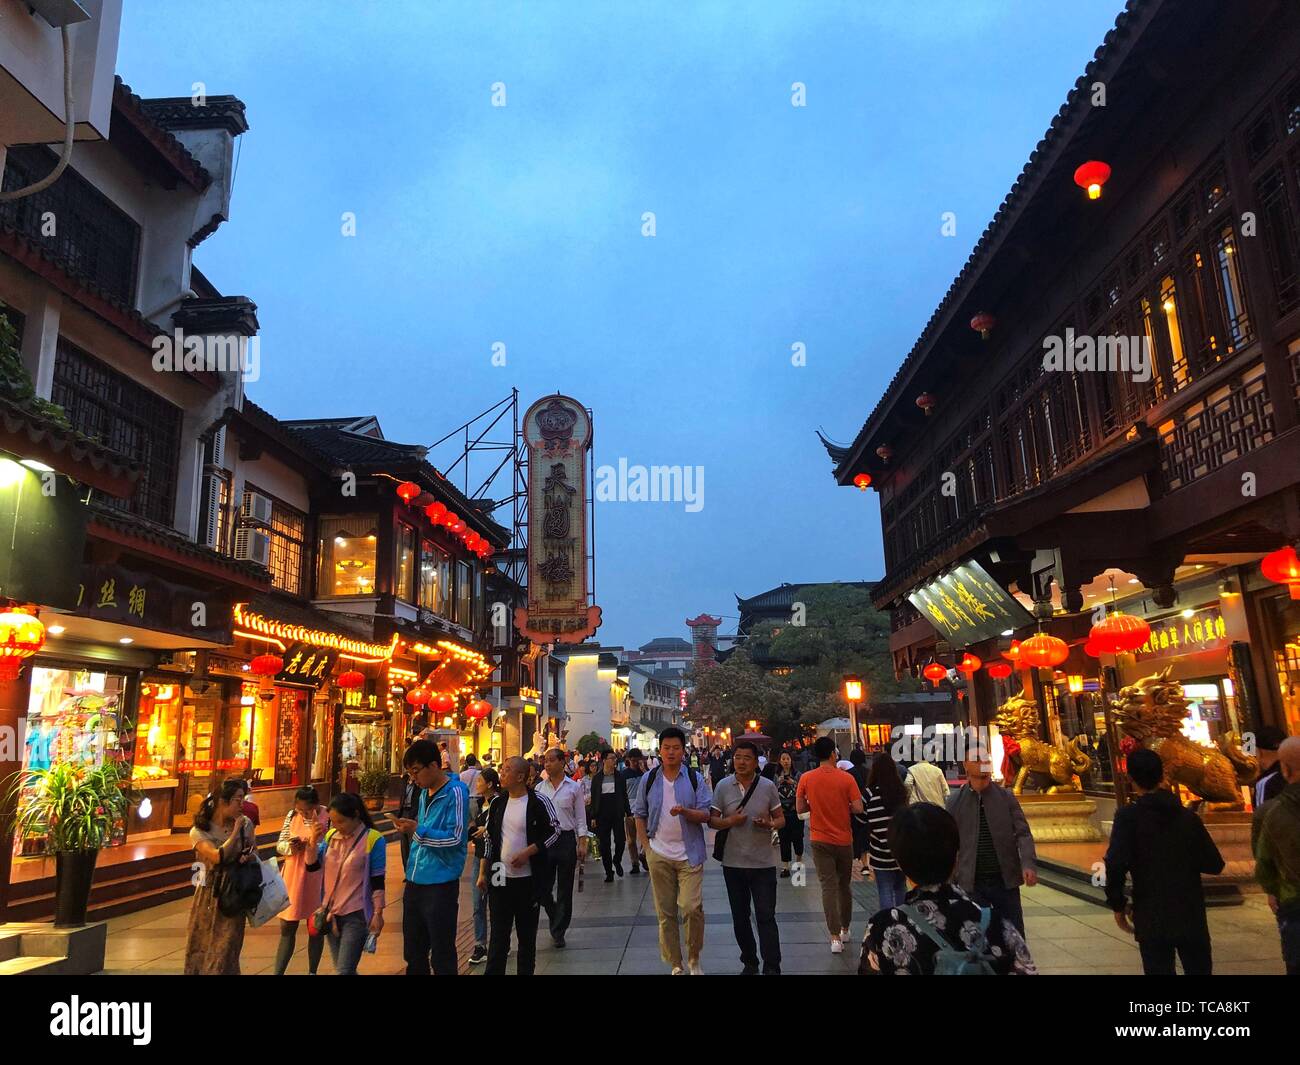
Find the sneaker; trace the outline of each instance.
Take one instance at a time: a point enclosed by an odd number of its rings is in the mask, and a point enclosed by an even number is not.
[[[830,941],[830,949],[832,954],[842,954],[844,949],[841,939],[838,937],[832,937]]]
[[[759,968],[757,964],[747,964],[743,966],[741,975],[759,975]]]
[[[480,944],[476,944],[473,949],[469,959],[469,964],[476,965],[484,963],[487,958],[487,952],[486,947]]]
[[[851,931],[849,927],[846,927],[842,929],[840,937],[842,941],[849,941],[851,938]]]
[[[789,869],[784,869],[779,874],[780,878],[790,878],[791,874]]]
[[[675,976],[680,975],[685,975],[685,970],[681,966],[677,966],[672,969],[671,975]]]
[[[630,875],[635,876],[639,875],[640,871],[638,863],[633,863],[630,869]]]
[[[689,969],[690,975],[705,975],[704,971],[699,961],[697,960],[689,962]]]

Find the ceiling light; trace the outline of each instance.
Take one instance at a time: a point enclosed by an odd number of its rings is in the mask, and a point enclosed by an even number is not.
[[[1002,630],[1001,635],[1005,637],[1014,635],[1014,629]]]
[[[118,642],[124,645],[130,644],[134,642],[133,638],[129,637],[121,637]]]
[[[1195,611],[1191,608],[1187,608],[1181,612],[1181,616],[1185,618],[1190,618],[1194,615]]]
[[[61,625],[51,625],[46,628],[47,633],[57,636],[63,634],[65,630],[65,627]]]
[[[32,459],[20,459],[21,465],[38,472],[54,472],[54,468],[42,462]]]

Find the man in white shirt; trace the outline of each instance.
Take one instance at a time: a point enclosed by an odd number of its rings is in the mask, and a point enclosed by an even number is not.
[[[909,804],[924,802],[933,804],[945,808],[949,798],[952,793],[946,777],[941,769],[932,763],[922,759],[912,766],[907,776],[906,783]]]
[[[560,748],[550,748],[544,755],[544,775],[536,787],[537,793],[546,796],[554,807],[560,826],[560,840],[549,852],[547,880],[541,904],[548,916],[549,928],[554,945],[562,950],[565,946],[565,934],[572,918],[573,885],[578,863],[587,859],[588,833],[585,809],[585,792],[582,785],[565,776],[566,754]]]
[[[464,767],[459,774],[459,778],[466,786],[472,798],[476,795],[475,782],[481,771],[477,757],[471,753],[466,756],[463,763]]]

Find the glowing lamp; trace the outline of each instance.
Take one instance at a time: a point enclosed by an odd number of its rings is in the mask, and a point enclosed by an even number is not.
[[[437,714],[446,714],[453,710],[455,706],[455,700],[452,695],[445,693],[441,693],[432,697],[429,701],[431,707]]]
[[[1100,658],[1102,651],[1091,638],[1084,643],[1083,648],[1084,652],[1091,657],[1096,658]]]
[[[430,702],[430,697],[428,691],[422,687],[417,687],[408,691],[405,698],[407,703],[413,706],[422,706]]]
[[[937,404],[937,398],[928,392],[924,392],[915,399],[916,406],[922,410],[926,416],[930,415]]]
[[[999,662],[997,663],[992,663],[987,667],[987,671],[990,677],[996,680],[1004,680],[1010,677],[1013,670],[1011,665],[1005,662]]]
[[[0,614],[0,680],[9,681],[17,680],[23,661],[41,650],[45,641],[45,628],[38,618],[24,610],[15,609]]]
[[[893,449],[887,444],[883,444],[877,448],[875,453],[883,462],[887,464],[893,456]]]
[[[347,690],[360,689],[363,685],[366,677],[360,671],[354,670],[349,670],[339,675],[336,679],[336,683],[339,688]]]
[[[1019,662],[1024,666],[1044,668],[1057,666],[1069,656],[1068,645],[1062,639],[1043,633],[1038,633],[1020,644]]]
[[[447,507],[440,502],[433,502],[424,508],[424,513],[432,523],[438,524],[447,512]]]
[[[990,333],[995,326],[997,321],[994,315],[985,311],[981,311],[971,318],[969,325],[972,329],[980,333],[982,339],[987,340]]]
[[[283,659],[279,656],[267,653],[253,658],[250,664],[250,672],[259,677],[273,677],[282,671],[284,667]]]
[[[946,678],[948,672],[945,666],[933,660],[925,666],[922,672],[924,677],[930,680],[936,689],[940,682]]]
[[[399,484],[396,489],[397,494],[408,506],[421,492],[420,487],[413,482],[407,481]]]
[[[1102,187],[1111,175],[1111,168],[1107,163],[1095,160],[1090,160],[1080,165],[1074,172],[1074,180],[1076,184],[1087,191],[1088,198],[1094,200],[1100,198]]]
[[[452,533],[458,534],[464,531],[467,527],[467,526],[463,519],[457,518],[456,521],[449,525],[449,528]]]
[[[487,716],[492,711],[492,704],[488,701],[484,699],[479,699],[470,702],[466,708],[466,716],[472,720],[479,720]]]
[[[1089,640],[1100,653],[1115,654],[1134,651],[1147,643],[1150,637],[1150,628],[1147,622],[1140,618],[1118,611],[1114,611],[1091,627]]]
[[[862,701],[863,695],[863,685],[860,677],[854,675],[844,676],[844,689],[846,700],[851,703],[857,703]]]
[[[1007,651],[1003,653],[1003,657],[1009,659],[1013,662],[1018,662],[1021,652],[1021,646],[1019,641],[1013,639]]]
[[[1291,599],[1296,600],[1300,599],[1300,561],[1294,546],[1286,546],[1265,556],[1260,563],[1261,574],[1267,579],[1275,583],[1287,585]]]
[[[446,510],[440,520],[443,525],[449,528],[455,524],[459,519],[459,517],[454,511]]]
[[[1082,675],[1070,675],[1067,681],[1068,691],[1072,694],[1082,694],[1084,681]]]
[[[981,668],[983,664],[981,659],[970,652],[966,652],[956,667],[961,672],[965,674],[969,677]]]
[[[870,487],[872,480],[870,474],[864,472],[856,475],[853,479],[853,484],[860,490],[865,491]]]

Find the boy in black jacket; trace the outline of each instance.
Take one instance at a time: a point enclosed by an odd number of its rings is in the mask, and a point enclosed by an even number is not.
[[[559,840],[559,823],[550,801],[527,786],[529,763],[517,755],[504,761],[499,774],[503,793],[490,807],[487,824],[487,847],[478,872],[478,889],[488,891],[490,929],[486,975],[504,975],[512,928],[518,933],[517,974],[533,976],[535,967],[536,937],[541,899],[546,889],[547,850]]]
[[[1200,874],[1218,874],[1225,863],[1199,816],[1182,806],[1175,793],[1160,788],[1164,770],[1160,757],[1153,751],[1138,748],[1127,757],[1127,773],[1140,797],[1116,813],[1106,857],[1106,897],[1119,927],[1137,939],[1146,975],[1173,975],[1175,951],[1186,975],[1211,975],[1211,944]],[[1125,879],[1131,874],[1133,885],[1131,904],[1125,897]]]

